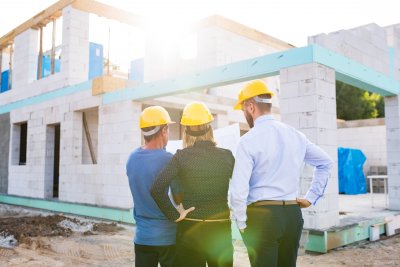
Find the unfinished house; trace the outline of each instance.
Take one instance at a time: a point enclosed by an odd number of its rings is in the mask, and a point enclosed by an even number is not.
[[[207,104],[215,116],[214,129],[238,123],[243,134],[249,129],[241,112],[232,110],[237,94],[243,82],[262,77],[276,94],[273,105],[273,112],[277,118],[304,132],[310,140],[319,145],[336,160],[339,141],[360,148],[366,143],[348,143],[347,132],[338,128],[336,117],[336,101],[335,82],[337,80],[386,96],[386,135],[380,130],[374,138],[383,138],[387,147],[386,154],[389,182],[389,209],[400,210],[400,101],[398,97],[400,90],[400,27],[396,25],[384,28],[371,24],[354,29],[310,37],[308,46],[299,48],[219,16],[213,16],[199,22],[172,43],[157,39],[157,35],[143,32],[141,18],[118,9],[90,0],[61,0],[1,38],[0,43],[1,88],[0,101],[0,194],[0,202],[131,222],[132,200],[125,172],[125,163],[131,151],[143,142],[138,126],[140,113],[147,105],[163,105],[170,113],[174,121],[179,121],[182,109],[191,100],[201,100]],[[400,226],[400,219],[393,212],[360,222],[356,219],[344,220],[339,216],[338,174],[336,166],[329,180],[324,196],[315,206],[303,211],[306,228],[311,230],[307,249],[320,252],[370,237],[370,231],[390,234]],[[306,165],[301,178],[301,196],[308,190],[314,170]],[[171,127],[171,139],[180,139],[182,131],[178,123]],[[370,142],[365,139],[357,139],[361,142]]]
[[[139,115],[146,106],[157,104],[166,107],[175,121],[179,121],[183,107],[191,100],[203,100],[215,115],[215,129],[239,122],[244,132],[248,128],[240,112],[234,111],[233,107],[240,85],[209,88],[205,87],[196,92],[176,95],[167,95],[140,101],[128,100],[113,104],[103,104],[103,95],[108,92],[128,87],[204,70],[241,60],[290,49],[291,45],[219,16],[213,16],[197,23],[167,50],[161,50],[159,40],[150,38],[146,40],[140,29],[141,23],[140,18],[121,10],[93,1],[60,1],[1,38],[0,44],[3,66],[2,92],[0,96],[1,112],[2,153],[1,170],[1,192],[11,195],[126,209],[132,208],[132,201],[125,173],[125,164],[129,154],[134,148],[141,145],[142,137],[138,125]],[[181,139],[180,124],[171,126],[171,139]],[[265,78],[272,89],[277,90],[279,82],[277,77]],[[128,31],[132,38],[117,34],[122,31]],[[278,115],[279,103],[275,100],[274,110]]]

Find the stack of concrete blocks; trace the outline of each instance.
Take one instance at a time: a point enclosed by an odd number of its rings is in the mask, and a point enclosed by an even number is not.
[[[372,68],[381,73],[389,75],[390,71],[389,56],[389,52],[385,29],[373,23],[347,30],[342,30],[326,34],[321,34],[314,36],[308,37],[308,44],[316,44],[324,47],[346,57],[354,60],[359,63]]]
[[[310,229],[324,229],[338,225],[339,221],[338,195],[337,142],[336,103],[335,78],[335,71],[317,63],[312,63],[280,70],[281,87],[280,100],[282,121],[303,132],[309,140],[319,146],[330,155],[334,162],[332,172],[325,189],[324,196],[320,198],[316,205],[304,210],[303,209],[304,227]],[[314,171],[313,167],[306,165],[300,179],[300,196],[304,196],[308,190],[311,184]]]

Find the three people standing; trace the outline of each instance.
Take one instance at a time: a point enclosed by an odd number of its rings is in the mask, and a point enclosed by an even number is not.
[[[213,118],[208,108],[200,102],[189,103],[184,109],[181,124],[185,127],[183,135],[183,149],[177,151],[174,156],[163,150],[168,140],[168,125],[171,121],[169,116],[160,122],[149,124],[142,128],[146,142],[145,146],[134,151],[127,163],[127,171],[135,204],[135,217],[137,224],[135,243],[136,261],[147,260],[144,255],[148,248],[142,245],[156,246],[149,249],[155,252],[162,266],[205,267],[233,266],[233,249],[231,235],[230,211],[227,202],[228,186],[232,217],[240,231],[247,249],[252,267],[269,266],[296,266],[297,251],[303,226],[301,209],[316,203],[323,194],[329,177],[333,162],[325,152],[306,138],[304,134],[289,126],[274,119],[271,114],[271,99],[273,94],[262,81],[256,80],[247,84],[240,92],[235,109],[241,109],[251,129],[240,140],[235,160],[231,152],[216,146],[211,125]],[[315,167],[315,173],[309,190],[304,199],[299,199],[299,178],[304,162]],[[173,194],[179,192],[182,199],[181,207],[176,209],[167,196],[170,186]],[[163,255],[173,260],[176,248],[177,260],[171,265],[161,262]],[[157,135],[162,136],[157,138],[154,147],[146,137]],[[175,225],[173,221],[178,222],[176,234],[176,247],[174,245]],[[174,189],[174,183],[179,184],[179,189]],[[154,266],[146,263],[141,265],[136,266]],[[192,208],[185,210],[183,206]],[[163,246],[161,252],[158,246]]]

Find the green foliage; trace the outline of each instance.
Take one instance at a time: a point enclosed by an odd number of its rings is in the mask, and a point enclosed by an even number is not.
[[[384,117],[384,98],[380,95],[375,93],[371,93],[366,91],[344,83],[337,81],[336,84],[337,110],[337,118],[345,120],[356,120],[361,119],[380,118]]]

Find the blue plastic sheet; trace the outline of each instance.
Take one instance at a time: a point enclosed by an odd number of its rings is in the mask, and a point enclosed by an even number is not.
[[[366,158],[362,151],[358,149],[344,148],[339,147],[338,150],[339,188],[339,193],[350,194],[362,194],[366,193],[366,179],[363,172],[363,165],[366,160]]]

